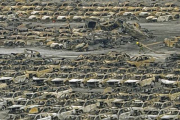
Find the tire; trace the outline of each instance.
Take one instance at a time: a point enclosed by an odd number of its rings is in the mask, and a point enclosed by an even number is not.
[[[101,83],[97,86],[100,88],[104,87],[103,86]]]
[[[12,106],[13,104],[14,103],[10,102],[9,101],[8,106]]]
[[[83,114],[83,110],[81,110],[80,109],[79,114]]]
[[[18,42],[13,45],[18,46],[19,46],[20,43]]]
[[[106,107],[108,107],[107,103],[104,103],[103,105],[104,109]]]
[[[82,83],[81,82],[80,87],[84,88],[84,84]]]
[[[21,113],[24,113],[26,111],[22,110],[21,109]]]
[[[56,118],[53,118],[53,120],[59,120],[58,117],[54,117]]]
[[[8,48],[9,46],[13,46],[15,44],[11,42],[9,42],[8,44]]]
[[[37,20],[38,19],[34,18],[33,17],[32,22],[36,22]]]
[[[154,87],[155,85],[154,81],[152,81],[150,85],[150,86]]]
[[[19,44],[21,46],[19,47],[24,47],[25,46],[25,42],[24,44],[23,42]]]
[[[55,49],[59,49],[60,47],[58,45],[53,48]]]
[[[5,106],[2,106],[1,110],[3,111],[7,108]]]

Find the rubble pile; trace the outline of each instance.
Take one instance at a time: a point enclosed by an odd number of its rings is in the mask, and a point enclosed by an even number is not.
[[[35,46],[48,47],[52,49],[59,49],[79,51],[85,51],[89,50],[89,47],[96,49],[105,48],[117,48],[129,42],[150,38],[153,37],[151,33],[145,29],[141,29],[139,24],[137,23],[131,24],[127,24],[124,20],[118,19],[111,19],[105,22],[99,22],[95,20],[90,19],[85,22],[84,21],[84,25],[75,26],[69,25],[71,24],[60,25],[60,27],[47,27],[44,25],[33,25],[32,23],[24,24],[21,22],[16,22],[15,26],[14,27],[10,27],[11,22],[6,23],[8,24],[7,26],[1,25],[1,27],[0,34],[1,32],[0,44],[1,46],[10,47],[18,47]]]
[[[113,51],[105,54],[97,54],[79,55],[76,59],[54,58],[50,58],[44,57],[37,51],[26,49],[24,53],[1,54],[0,59],[0,109],[4,111],[7,110],[8,120],[16,119],[17,120],[23,119],[24,120],[42,120],[46,119],[51,120],[95,120],[99,119],[103,120],[107,119],[114,120],[134,120],[157,119],[161,120],[174,119],[180,119],[179,104],[180,97],[179,80],[180,63],[178,58],[179,54],[173,54],[164,62],[156,62],[155,58],[151,56],[145,55],[131,57],[131,56],[125,53]]]

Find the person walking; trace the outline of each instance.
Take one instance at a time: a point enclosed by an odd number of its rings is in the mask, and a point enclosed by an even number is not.
[[[145,52],[144,49],[143,44],[139,42],[136,42],[137,46],[138,44],[139,50],[139,55],[141,52]]]

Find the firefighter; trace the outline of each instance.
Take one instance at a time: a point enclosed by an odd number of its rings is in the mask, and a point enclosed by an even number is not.
[[[142,52],[140,51],[145,52],[144,49],[143,44],[139,42],[136,42],[137,46],[138,44],[139,50],[139,54]]]

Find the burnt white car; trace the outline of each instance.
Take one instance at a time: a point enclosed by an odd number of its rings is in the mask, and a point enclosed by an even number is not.
[[[7,101],[3,99],[0,99],[0,110],[2,110],[2,111],[6,109],[7,105]]]

